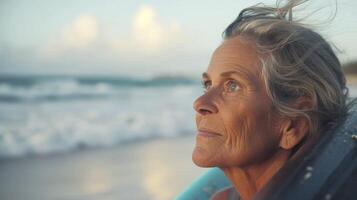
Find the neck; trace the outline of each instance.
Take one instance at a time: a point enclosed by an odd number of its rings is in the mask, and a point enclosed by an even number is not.
[[[243,168],[241,167],[223,167],[221,168],[224,172],[233,185],[240,195],[241,199],[246,200],[251,200],[254,196],[273,176],[285,163],[289,158],[290,151],[280,149],[270,158],[258,164],[248,166]]]

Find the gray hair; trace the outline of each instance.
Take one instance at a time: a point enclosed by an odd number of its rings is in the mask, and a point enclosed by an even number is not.
[[[344,119],[349,109],[346,102],[348,95],[348,89],[346,86],[346,81],[339,60],[335,54],[329,43],[316,32],[297,21],[292,21],[292,8],[305,2],[307,0],[292,0],[287,2],[284,6],[270,7],[260,4],[242,10],[236,20],[231,23],[222,34],[225,40],[239,35],[249,40],[253,41],[259,54],[262,65],[262,77],[265,83],[266,89],[274,107],[281,116],[293,118],[299,117],[303,117],[307,119],[309,124],[308,136],[317,136],[323,130],[332,128]],[[293,103],[301,97],[306,98],[312,103],[312,107],[307,109],[298,109],[294,108]]]

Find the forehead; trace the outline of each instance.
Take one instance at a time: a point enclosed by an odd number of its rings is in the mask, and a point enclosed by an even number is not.
[[[254,46],[251,42],[239,36],[233,38],[225,40],[215,51],[212,56],[207,72],[211,76],[217,75],[227,71],[235,71],[246,74],[248,76],[253,79],[258,79],[261,69],[259,62],[259,58]]]

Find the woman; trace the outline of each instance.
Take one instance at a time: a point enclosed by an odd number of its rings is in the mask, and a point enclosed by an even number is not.
[[[235,196],[245,200],[250,200],[273,176],[283,166],[302,152],[305,146],[314,142],[327,130],[332,128],[344,119],[348,110],[346,103],[348,92],[340,63],[329,44],[317,33],[292,19],[292,8],[306,1],[292,0],[283,6],[274,8],[261,5],[250,7],[243,10],[235,21],[228,26],[224,33],[224,42],[215,50],[207,70],[203,75],[204,94],[195,101],[197,133],[196,144],[192,157],[195,164],[201,167],[219,167],[230,181],[234,187],[215,194],[213,199],[228,199],[228,196]]]

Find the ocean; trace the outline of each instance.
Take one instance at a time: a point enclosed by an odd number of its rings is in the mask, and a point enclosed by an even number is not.
[[[0,81],[0,159],[33,155],[66,152],[81,149],[104,147],[108,147],[157,138],[170,138],[191,135],[195,133],[193,102],[195,98],[202,94],[202,88],[198,79],[182,76],[159,76],[151,78],[117,77],[112,78],[106,77],[43,76],[1,76]],[[350,87],[352,96],[357,96],[357,87]]]
[[[0,80],[0,159],[31,155],[56,153],[96,147],[107,147],[157,138],[177,137],[194,133],[194,111],[192,107],[192,103],[196,97],[203,93],[199,81],[189,77],[162,76],[147,78],[115,77],[116,78],[100,77],[41,76],[2,76]]]

